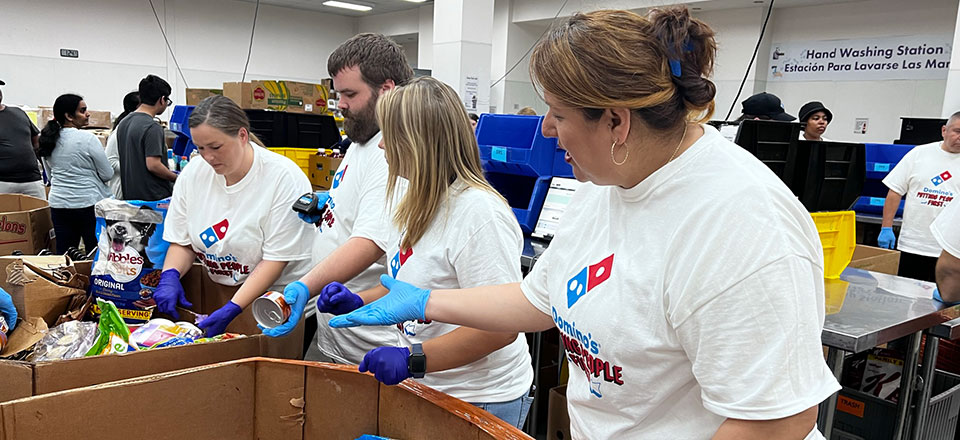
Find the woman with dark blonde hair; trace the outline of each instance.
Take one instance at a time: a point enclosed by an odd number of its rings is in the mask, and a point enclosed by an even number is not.
[[[484,178],[476,139],[463,105],[452,88],[434,78],[424,77],[384,94],[378,102],[376,116],[384,135],[381,143],[388,165],[387,195],[393,210],[394,239],[387,244],[388,272],[380,278],[387,283],[397,280],[438,289],[463,289],[487,285],[520,282],[521,276],[519,255],[522,249],[522,233],[509,205]],[[400,346],[375,348],[366,354],[359,366],[360,371],[370,371],[382,382],[392,386],[412,376],[432,387],[485,409],[508,423],[522,427],[531,402],[528,394],[534,376],[525,338],[515,331],[491,332],[442,323],[414,319],[397,324]],[[383,286],[355,294],[339,283],[331,283],[322,290],[317,306],[341,315],[388,293]],[[423,368],[416,369],[418,359]]]
[[[387,281],[390,294],[345,316],[335,317],[330,326],[377,325],[418,319],[448,322],[490,331],[539,331],[555,325],[560,330],[571,369],[567,397],[573,439],[822,439],[815,426],[818,404],[840,388],[823,360],[820,338],[824,317],[823,256],[813,220],[789,189],[763,164],[704,123],[713,112],[715,88],[710,80],[716,49],[713,31],[682,8],[654,9],[645,17],[626,11],[579,12],[561,23],[536,46],[531,58],[531,73],[549,108],[542,125],[543,135],[557,138],[578,180],[585,181],[571,201],[552,242],[522,283],[457,290],[424,289],[399,281]]]

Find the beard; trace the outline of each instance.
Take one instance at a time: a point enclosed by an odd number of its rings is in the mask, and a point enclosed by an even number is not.
[[[344,130],[348,138],[357,143],[363,144],[370,140],[380,129],[376,121],[375,108],[377,99],[372,97],[365,106],[357,110],[346,110],[342,111],[344,118]]]

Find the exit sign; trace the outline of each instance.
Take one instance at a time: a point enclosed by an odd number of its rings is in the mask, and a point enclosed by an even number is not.
[[[60,49],[60,53],[61,57],[76,58],[78,58],[78,50],[72,49]]]

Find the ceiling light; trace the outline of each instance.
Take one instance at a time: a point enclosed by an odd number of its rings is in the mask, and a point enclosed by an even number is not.
[[[406,0],[407,2],[416,3],[422,3],[426,1],[427,0]]]
[[[352,10],[364,12],[370,11],[373,7],[369,6],[357,4],[338,1],[333,0],[329,0],[322,3],[322,5]]]

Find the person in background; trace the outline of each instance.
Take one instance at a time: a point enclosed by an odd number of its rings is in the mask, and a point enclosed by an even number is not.
[[[918,146],[909,151],[883,180],[889,191],[884,203],[881,230],[878,236],[878,245],[883,248],[901,250],[898,275],[931,282],[935,281],[937,259],[944,251],[931,233],[930,225],[943,209],[954,203],[960,189],[960,174],[960,111],[953,114],[942,128],[942,141]],[[893,231],[893,221],[901,201],[906,198],[898,243]]]
[[[291,207],[300,196],[311,191],[309,180],[296,164],[286,158],[263,147],[250,130],[250,123],[244,111],[227,97],[216,95],[205,99],[194,109],[189,120],[192,139],[202,159],[185,167],[175,188],[166,217],[163,238],[170,243],[159,284],[153,296],[160,312],[177,317],[176,305],[189,306],[180,279],[199,257],[212,281],[227,286],[240,286],[230,301],[197,324],[208,337],[223,333],[228,324],[266,290],[278,290],[305,274],[310,268],[311,249],[316,232],[313,227],[300,221]],[[224,267],[223,261],[232,263]]]
[[[531,107],[522,107],[517,113],[517,115],[524,115],[537,116],[537,112]]]
[[[841,388],[822,357],[821,336],[825,314],[822,248],[813,219],[789,189],[763,163],[704,123],[714,111],[715,86],[710,80],[716,52],[714,33],[705,23],[690,17],[686,7],[651,10],[646,17],[627,11],[605,10],[575,14],[559,23],[538,42],[531,56],[531,76],[549,108],[542,125],[543,136],[556,137],[577,179],[585,182],[572,198],[553,241],[522,282],[460,290],[423,289],[398,280],[385,279],[389,294],[329,323],[334,327],[430,320],[501,332],[559,329],[571,370],[566,393],[572,439],[823,439],[816,427],[818,404]]]
[[[828,139],[824,138],[823,134],[833,118],[832,112],[828,109],[819,101],[813,101],[805,104],[800,108],[799,115],[799,121],[805,124],[804,129],[800,134],[800,140],[821,141],[828,141]]]
[[[97,247],[94,205],[101,200],[112,197],[105,183],[113,176],[113,171],[106,157],[103,146],[96,136],[81,129],[88,124],[89,116],[86,104],[82,97],[74,94],[64,94],[57,98],[53,107],[54,119],[48,122],[39,135],[39,152],[50,180],[49,204],[56,237],[57,254],[64,254],[68,248],[77,246],[82,241],[85,250],[89,252]]]
[[[149,75],[139,82],[139,94],[141,103],[134,112],[125,117],[116,128],[121,170],[121,190],[125,200],[155,201],[170,197],[172,193],[173,183],[177,178],[177,174],[170,170],[167,164],[167,148],[164,137],[164,129],[153,119],[165,111],[172,102],[169,97],[171,90],[170,85],[163,79],[153,75]]]
[[[13,330],[17,324],[18,314],[11,297],[6,291],[0,288],[0,313],[7,324],[8,329],[7,333]]]
[[[475,136],[462,103],[453,89],[434,78],[422,77],[383,95],[377,105],[377,121],[383,132],[382,144],[389,167],[387,198],[398,201],[393,219],[393,237],[386,255],[393,255],[389,270],[381,279],[395,279],[433,289],[458,289],[518,282],[522,279],[518,256],[522,250],[524,237],[507,201],[485,180]],[[525,337],[514,332],[489,332],[437,322],[408,321],[396,327],[401,345],[375,348],[367,353],[358,368],[362,372],[369,371],[384,384],[394,385],[410,377],[418,378],[426,385],[478,406],[520,429],[524,423],[532,399],[527,396],[534,377]],[[356,295],[340,283],[333,283],[323,289],[318,300],[318,309],[324,313],[343,314],[386,294],[388,289],[380,286]],[[427,368],[418,372],[408,367],[412,355],[422,355]],[[401,196],[400,185],[408,187]]]
[[[384,93],[413,79],[413,72],[406,61],[403,49],[390,39],[380,34],[363,33],[355,36],[340,45],[328,58],[327,69],[340,96],[339,107],[344,117],[344,130],[353,143],[346,153],[336,173],[330,192],[317,195],[329,199],[325,216],[304,219],[321,229],[313,248],[314,266],[308,274],[284,289],[285,300],[293,306],[290,320],[284,325],[263,332],[269,336],[281,336],[292,330],[298,323],[308,298],[319,294],[324,286],[335,281],[345,284],[351,291],[358,292],[377,287],[379,275],[386,271],[385,253],[390,237],[390,215],[385,202],[388,170],[383,150],[378,147],[382,137],[375,113],[377,101]],[[332,316],[326,313],[316,313],[318,325],[317,337],[321,360],[345,364],[359,364],[367,352],[377,347],[395,344],[397,340],[396,330],[391,326],[350,329],[332,329],[326,323]]]
[[[109,180],[108,185],[111,191],[117,199],[123,199],[121,181],[121,170],[119,148],[117,138],[118,131],[117,128],[122,120],[137,109],[140,104],[139,92],[131,92],[124,96],[123,102],[124,110],[115,120],[113,126],[114,128],[108,138],[105,151],[110,164],[114,171],[114,176]]]
[[[479,116],[475,113],[468,113],[468,115],[470,122],[471,127],[475,132],[478,123],[479,121]]]
[[[773,94],[762,92],[751,96],[742,102],[742,114],[737,121],[750,120],[771,120],[788,122],[796,120],[795,117],[786,113],[779,97]]]
[[[39,130],[29,118],[21,109],[2,105],[3,94],[0,88],[0,193],[23,194],[46,200],[46,195],[37,160],[38,138]],[[4,81],[0,80],[0,86],[6,85]]]
[[[960,302],[960,203],[952,203],[936,217],[930,227],[931,233],[939,245],[943,249],[936,263],[936,272],[935,276],[938,287],[934,294],[934,298],[942,302],[953,303]]]

